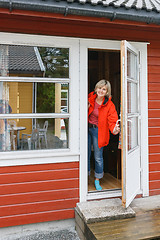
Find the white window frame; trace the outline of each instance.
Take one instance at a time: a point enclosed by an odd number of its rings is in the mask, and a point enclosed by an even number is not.
[[[44,116],[50,118],[69,117],[69,148],[65,149],[52,149],[25,151],[1,152],[0,157],[0,166],[10,166],[19,165],[38,164],[51,163],[62,162],[66,162],[79,161],[79,107],[78,109],[79,101],[79,72],[78,68],[79,64],[79,57],[77,51],[79,52],[79,40],[75,39],[60,37],[33,35],[24,34],[4,33],[0,32],[0,44],[11,45],[40,46],[63,48],[69,48],[69,79],[64,81],[69,83],[69,114],[44,114]],[[9,114],[1,114],[0,118],[25,118],[26,116],[23,114],[12,114],[12,116]],[[20,77],[7,77],[2,79],[5,81],[16,81],[21,82],[26,81]],[[52,82],[62,83],[64,79],[56,79],[54,78]],[[43,114],[34,114],[34,116],[43,118]],[[27,119],[28,118],[32,118],[33,114],[27,114]],[[40,82],[44,79],[36,78],[36,82]],[[33,78],[24,78],[29,81],[33,82]]]
[[[87,154],[88,138],[88,126],[87,122],[88,116],[88,59],[88,49],[115,50],[121,50],[121,41],[104,40],[88,39],[81,39],[80,42],[80,94],[81,98],[80,107],[80,129],[84,129],[80,131],[80,200],[81,202],[89,200],[107,198],[113,197],[117,197],[122,195],[121,190],[90,193],[88,193],[88,177],[87,166],[88,164],[86,159],[88,158]],[[141,118],[141,193],[145,196],[149,196],[148,165],[148,90],[147,67],[147,43],[131,42],[134,46],[140,53],[140,66],[141,70],[140,77],[140,109],[142,117]]]

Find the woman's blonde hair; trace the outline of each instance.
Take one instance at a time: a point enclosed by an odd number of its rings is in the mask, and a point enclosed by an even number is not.
[[[109,81],[103,79],[99,81],[98,81],[96,85],[95,86],[95,93],[97,89],[97,88],[101,87],[106,86],[107,90],[106,96],[109,98],[110,96],[111,98],[111,85]]]

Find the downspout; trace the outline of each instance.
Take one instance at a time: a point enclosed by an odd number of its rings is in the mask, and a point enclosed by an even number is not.
[[[153,22],[153,18],[152,17],[148,17],[147,22],[145,23],[149,24]]]
[[[65,8],[64,16],[67,16],[68,14],[68,9],[69,9],[67,5]]]
[[[113,14],[113,15],[110,20],[113,21],[115,20],[117,15],[115,11]]]
[[[9,0],[9,11],[12,12],[12,0]]]

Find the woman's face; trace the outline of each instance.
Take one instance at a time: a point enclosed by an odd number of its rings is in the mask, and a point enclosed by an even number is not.
[[[107,93],[107,88],[104,84],[104,86],[101,86],[97,87],[96,92],[98,97],[105,97]]]

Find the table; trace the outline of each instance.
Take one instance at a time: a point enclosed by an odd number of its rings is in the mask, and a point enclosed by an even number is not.
[[[10,130],[17,131],[17,149],[19,149],[20,145],[19,132],[19,131],[27,129],[25,128],[27,127],[19,126],[14,126],[11,128],[8,129]]]

